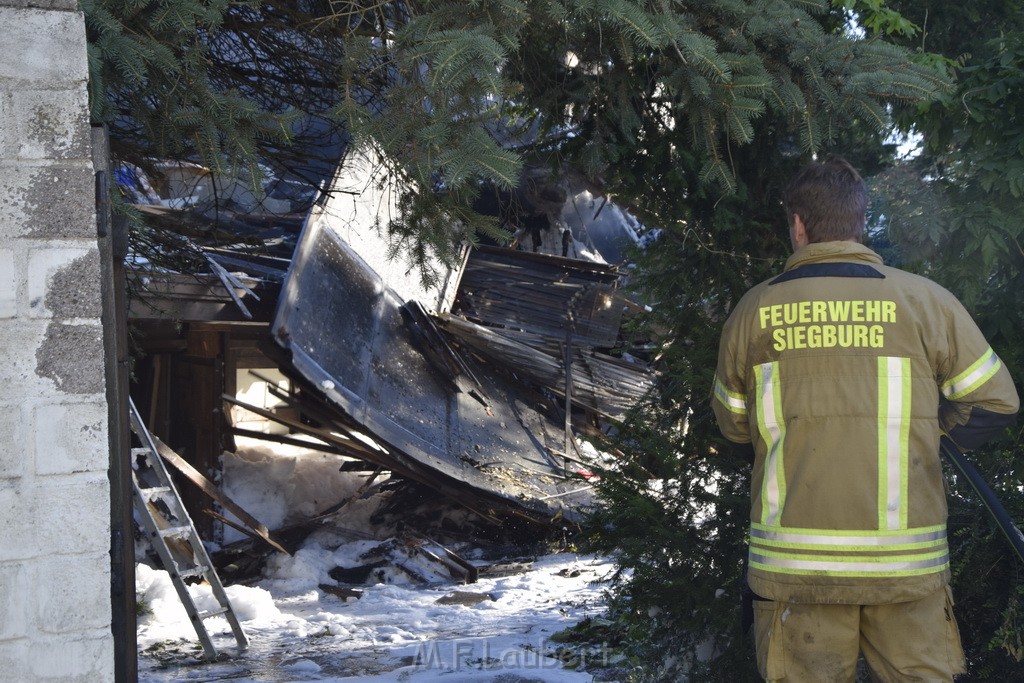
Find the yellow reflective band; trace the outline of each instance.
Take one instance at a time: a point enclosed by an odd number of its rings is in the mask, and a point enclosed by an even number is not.
[[[904,529],[908,523],[908,493],[909,437],[912,377],[910,358],[878,357],[878,529]]]
[[[947,534],[944,524],[903,530],[842,530],[770,527],[755,523],[751,527],[750,563],[752,567],[768,572],[798,575],[822,575],[852,577],[906,576],[936,573],[948,568]]]
[[[751,522],[751,533],[758,533],[766,537],[770,534],[777,534],[791,536],[856,538],[871,537],[909,536],[914,535],[931,534],[935,532],[945,533],[946,528],[944,524],[939,524],[902,530],[845,529],[821,529],[801,527],[792,527],[770,526],[756,522]]]
[[[768,540],[751,541],[751,548],[757,548],[773,549],[780,551],[788,549],[797,550],[841,552],[847,553],[872,551],[883,552],[892,552],[940,548],[947,543],[944,537],[939,539],[909,543],[890,544],[860,543],[841,545],[833,545],[825,547],[814,543],[798,543]]]
[[[890,578],[933,575],[948,570],[948,562],[935,567],[906,570],[898,570],[882,572],[862,571],[811,571],[800,569],[794,569],[770,567],[751,560],[749,567],[772,573],[797,576],[824,576],[844,578]]]
[[[744,396],[735,392],[730,391],[721,380],[715,377],[715,396],[726,408],[732,412],[743,415],[747,415],[747,408],[746,401]]]
[[[759,433],[768,446],[765,462],[761,496],[762,502],[762,519],[766,525],[773,526],[777,525],[785,502],[786,484],[783,460],[783,443],[785,436],[785,426],[782,410],[779,365],[777,361],[762,364],[755,368],[756,391],[758,399],[758,413],[757,418]]]
[[[890,550],[902,547],[923,547],[942,544],[946,541],[947,533],[944,526],[935,526],[894,532],[817,530],[809,533],[805,530],[774,531],[752,526],[750,533],[752,545],[774,545],[826,550],[879,549]]]
[[[780,553],[750,549],[750,565],[763,571],[794,574],[844,576],[897,576],[934,573],[942,571],[948,567],[948,549],[943,549],[932,553],[876,557],[871,556],[813,557],[788,553]]]
[[[1001,361],[990,347],[979,359],[964,371],[944,384],[941,389],[944,396],[950,400],[956,400],[974,391],[982,385],[996,373],[1001,365]]]
[[[789,553],[760,549],[755,552],[763,557],[763,561],[780,560],[790,560],[802,562],[812,562],[823,566],[838,565],[848,562],[854,562],[866,565],[898,564],[908,562],[934,561],[948,556],[948,548],[943,548],[927,553],[914,553],[887,555],[865,555],[849,554],[840,556],[793,553]]]

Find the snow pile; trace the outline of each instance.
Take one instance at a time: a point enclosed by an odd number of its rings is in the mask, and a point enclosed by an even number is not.
[[[237,448],[235,453],[224,453],[222,460],[224,493],[269,529],[278,529],[293,522],[307,519],[357,494],[367,478],[365,473],[339,471],[346,460],[340,456],[289,445],[270,445],[255,439],[236,437]],[[353,501],[346,509],[346,523],[358,527],[365,526],[376,505],[366,505],[364,501]],[[224,543],[230,543],[246,538],[242,533],[225,526]],[[237,521],[232,514],[229,518]]]
[[[166,572],[138,564],[136,587],[144,614],[139,617],[139,679],[146,683],[177,683],[181,681],[365,681],[369,683],[590,683],[592,675],[566,669],[552,656],[557,646],[549,641],[552,635],[603,611],[603,587],[599,582],[614,571],[610,560],[564,553],[539,558],[528,572],[484,579],[470,585],[456,584],[428,566],[414,568],[431,583],[421,586],[390,564],[374,570],[369,585],[345,585],[356,593],[343,598],[320,587],[339,585],[330,575],[331,569],[360,567],[371,563],[364,554],[392,541],[390,528],[372,525],[369,520],[387,494],[360,496],[367,473],[339,472],[342,458],[292,446],[269,445],[240,438],[238,454],[225,454],[223,486],[228,495],[268,527],[277,528],[347,500],[341,517],[344,529],[327,527],[313,534],[294,555],[272,555],[256,586],[227,586],[227,592],[251,642],[249,650],[239,653],[226,620],[218,617],[204,621],[219,651],[228,655],[221,662],[203,663],[197,638]],[[216,607],[210,589],[201,585],[188,587],[200,610]],[[444,600],[458,591],[473,593],[478,601]]]
[[[141,614],[138,619],[140,639],[150,644],[168,640],[197,640],[195,632],[167,572],[140,564],[136,566],[136,592]],[[264,589],[235,585],[225,589],[237,616],[240,620],[279,625],[289,620],[276,606],[270,593]],[[189,586],[188,590],[197,608],[201,611],[209,611],[220,607],[207,584]],[[211,632],[229,632],[228,622],[222,617],[215,617],[205,622]]]
[[[551,655],[555,649],[550,636],[602,611],[602,586],[598,582],[614,570],[610,561],[564,553],[540,558],[528,573],[479,580],[476,584],[419,586],[382,583],[355,587],[362,596],[343,599],[317,588],[321,584],[335,585],[326,572],[338,563],[349,564],[376,541],[355,541],[332,549],[315,539],[292,557],[278,555],[257,587],[230,586],[226,589],[252,643],[246,652],[237,652],[226,621],[214,618],[206,622],[218,648],[230,654],[230,660],[199,664],[196,638],[165,573],[140,566],[138,588],[153,612],[139,620],[140,680],[156,683],[196,680],[269,681],[333,681],[354,680],[381,683],[513,683],[525,680],[540,683],[589,683],[593,677],[586,672],[565,670]],[[437,601],[458,591],[477,593],[481,602],[471,606]],[[209,588],[193,587],[189,590],[201,599],[209,597]]]

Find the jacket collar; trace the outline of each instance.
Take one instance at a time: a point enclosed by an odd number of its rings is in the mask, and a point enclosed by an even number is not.
[[[844,261],[861,262],[882,265],[884,260],[872,250],[859,243],[847,241],[829,241],[831,242],[812,243],[805,246],[796,251],[786,262],[784,272],[806,264],[831,261]]]

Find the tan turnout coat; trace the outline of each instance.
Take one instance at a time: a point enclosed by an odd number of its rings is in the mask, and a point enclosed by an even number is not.
[[[749,290],[730,315],[722,335],[712,404],[724,436],[735,443],[752,443],[754,451],[748,584],[763,598],[789,602],[883,604],[917,599],[942,587],[949,580],[949,554],[946,533],[947,510],[939,454],[939,435],[947,433],[964,448],[972,447],[1004,428],[1018,408],[1018,398],[1009,374],[962,305],[948,291],[928,280],[885,265],[876,253],[854,242],[827,242],[804,246],[788,260],[784,273]]]

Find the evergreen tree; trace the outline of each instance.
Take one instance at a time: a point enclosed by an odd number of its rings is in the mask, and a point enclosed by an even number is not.
[[[943,83],[935,70],[912,63],[907,52],[882,40],[861,40],[840,29],[845,16],[825,2],[755,1],[720,2],[692,7],[683,3],[619,0],[475,1],[434,0],[421,3],[392,31],[358,37],[345,64],[347,98],[340,112],[357,139],[374,145],[416,184],[406,201],[410,218],[395,225],[410,237],[472,236],[473,229],[492,229],[484,219],[465,209],[478,192],[480,178],[505,186],[517,182],[519,160],[548,163],[561,172],[581,174],[596,191],[614,195],[650,223],[664,226],[690,217],[686,202],[655,209],[656,197],[720,197],[740,191],[738,166],[756,131],[772,134],[795,155],[813,153],[839,140],[850,121],[861,119],[878,128],[888,125],[886,107],[899,101],[917,102],[934,94]],[[364,105],[384,71],[390,85],[384,94],[385,117]]]
[[[631,175],[628,166],[620,173],[625,183],[632,181],[637,196],[643,196],[646,184],[660,172],[685,177],[686,193],[647,193],[665,230],[661,239],[642,256],[633,284],[654,307],[650,326],[671,341],[657,359],[663,378],[658,392],[624,425],[616,445],[621,469],[605,472],[599,488],[608,504],[592,520],[597,548],[618,554],[623,571],[612,592],[614,611],[648,679],[662,680],[757,680],[751,646],[741,629],[742,565],[749,517],[748,464],[736,459],[708,413],[720,327],[731,307],[752,284],[778,271],[790,251],[780,201],[781,185],[807,158],[791,118],[780,114],[759,117],[752,142],[732,150],[737,190],[724,197],[701,187],[694,163],[673,165],[656,156],[644,169],[651,172]],[[894,147],[885,143],[885,125],[869,112],[856,110],[817,151],[839,152],[850,159],[868,176],[888,165]],[[822,31],[842,31],[843,19],[834,15]],[[891,28],[903,31],[903,21]]]
[[[923,29],[908,45],[940,54],[956,73],[956,89],[929,107],[906,113],[901,122],[922,134],[921,154],[878,177],[876,184],[885,235],[906,267],[919,270],[945,284],[964,300],[1017,382],[1019,393],[1024,385],[1024,306],[1018,292],[1024,269],[1024,161],[1024,131],[1019,114],[1024,114],[1024,6],[1021,2],[933,3],[893,3]],[[1024,600],[1023,564],[1015,558],[966,482],[952,480],[951,527],[955,590],[965,647],[975,680],[1014,680],[1024,675],[1021,615]],[[1015,520],[1024,524],[1024,503],[1020,495],[1024,466],[1024,435],[1018,426],[1001,442],[970,454]]]
[[[427,261],[427,244],[443,256],[454,256],[456,244],[483,232],[502,237],[495,221],[470,210],[483,180],[505,188],[517,183],[522,160],[547,162],[561,172],[582,173],[596,190],[614,194],[652,222],[668,224],[688,215],[646,211],[650,185],[638,187],[638,173],[651,172],[660,194],[720,197],[740,190],[737,163],[758,130],[776,130],[795,153],[811,153],[834,143],[850,120],[859,118],[884,127],[889,104],[931,97],[941,83],[934,70],[914,64],[905,51],[883,40],[862,40],[840,29],[844,14],[824,0],[728,0],[700,5],[632,0],[427,0],[415,3],[227,2],[220,0],[83,0],[90,40],[94,118],[111,124],[117,157],[139,163],[156,158],[189,159],[217,169],[255,164],[310,153],[311,145],[286,145],[296,135],[295,122],[314,115],[357,145],[374,149],[403,197],[403,213],[388,227]]]
[[[223,29],[229,3],[218,0],[179,2],[138,2],[107,0],[81,0],[89,37],[90,97],[92,120],[109,125],[113,155],[119,160],[151,169],[153,160],[186,160],[200,163],[219,173],[243,166],[255,167],[261,151],[260,143],[278,145],[289,141],[288,123],[295,114],[261,103],[242,78],[224,79],[216,67],[232,57],[223,46],[216,46],[218,33]]]
[[[81,0],[88,40],[90,109],[93,121],[108,126],[113,165],[120,180],[128,184],[138,168],[154,181],[161,180],[160,164],[170,162],[200,163],[218,179],[245,178],[258,195],[265,168],[307,180],[314,188],[320,177],[310,171],[311,166],[330,167],[337,163],[339,128],[329,116],[338,99],[339,86],[335,76],[342,42],[337,37],[318,30],[314,20],[330,12],[327,2],[227,2],[223,0]],[[181,235],[211,240],[218,235],[187,217],[177,221],[161,221],[138,213],[116,186],[112,188],[112,209],[127,221],[134,251],[148,260],[186,272],[205,270],[206,262]],[[234,242],[238,236],[220,233],[219,238]],[[216,225],[222,197],[212,211]]]
[[[732,304],[754,282],[778,270],[789,249],[778,201],[779,182],[795,170],[792,140],[783,121],[756,130],[754,140],[740,151],[755,168],[772,169],[770,174],[739,175],[738,192],[718,202],[699,195],[654,197],[655,203],[684,203],[688,217],[643,256],[635,283],[656,303],[653,325],[674,340],[658,360],[665,374],[661,391],[625,427],[619,448],[625,463],[622,472],[607,472],[600,488],[610,503],[594,520],[599,548],[619,551],[626,571],[614,592],[617,615],[634,640],[651,679],[674,680],[683,674],[710,680],[755,680],[750,647],[739,631],[739,602],[746,516],[745,464],[735,462],[707,412],[719,327]],[[884,143],[873,120],[862,117],[849,123],[825,149],[847,155],[873,182],[872,244],[891,264],[911,268],[943,282],[966,301],[1015,378],[1022,372],[1021,303],[1013,285],[1020,282],[1020,131],[1015,114],[1020,101],[1019,3],[893,3],[907,18],[889,23],[894,40],[918,47],[914,60],[958,73],[957,88],[936,101],[909,106],[895,101],[890,111],[905,126],[923,132],[927,152],[910,164],[892,164],[892,146]],[[950,525],[958,615],[972,680],[1015,680],[1021,676],[1021,567],[966,483],[951,476]],[[1009,440],[973,454],[1016,520],[1024,520],[1020,491],[1021,433],[1016,430]],[[880,28],[884,13],[860,24]],[[697,285],[684,291],[679,280],[689,275]],[[625,529],[619,541],[609,529]],[[701,649],[708,662],[696,664]],[[955,49],[943,55],[923,51]]]

